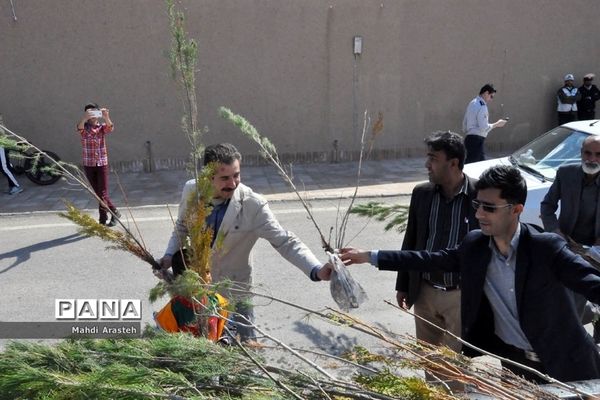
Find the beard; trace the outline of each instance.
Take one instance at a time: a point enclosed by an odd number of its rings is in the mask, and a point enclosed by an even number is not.
[[[600,163],[582,162],[582,167],[583,171],[585,174],[594,175],[600,172]]]

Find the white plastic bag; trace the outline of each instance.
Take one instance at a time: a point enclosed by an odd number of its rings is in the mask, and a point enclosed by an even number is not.
[[[332,297],[343,312],[347,312],[353,308],[358,308],[367,298],[366,292],[362,287],[351,275],[348,269],[341,260],[337,254],[328,253],[329,259],[333,267],[333,270],[330,282],[330,290]]]

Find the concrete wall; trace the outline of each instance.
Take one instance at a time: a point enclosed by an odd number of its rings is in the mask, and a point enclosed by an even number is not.
[[[186,12],[189,35],[199,41],[199,66],[197,86],[201,122],[210,129],[204,143],[230,141],[239,147],[248,162],[254,162],[258,148],[216,114],[221,104],[244,116],[277,145],[279,152],[296,161],[330,160],[333,140],[338,140],[342,158],[349,158],[358,148],[364,109],[374,118],[381,110],[386,128],[375,143],[377,157],[393,157],[422,154],[422,139],[436,129],[460,130],[465,106],[485,82],[493,82],[499,91],[489,111],[493,120],[505,115],[512,117],[508,126],[491,132],[487,142],[490,150],[511,150],[555,125],[555,94],[565,73],[575,73],[578,85],[586,72],[600,73],[600,3],[596,0],[527,0],[328,0],[190,0],[181,2]],[[139,169],[147,155],[146,141],[151,141],[154,161],[159,168],[181,167],[190,149],[179,127],[182,110],[180,93],[170,74],[168,55],[170,44],[166,6],[162,1],[122,0],[19,0],[14,2],[17,20],[13,21],[10,1],[0,2],[0,110],[8,127],[73,162],[80,159],[80,143],[74,128],[85,103],[91,100],[109,107],[117,129],[109,141],[110,161],[120,169]],[[354,57],[351,43],[355,34],[363,37],[363,54]]]

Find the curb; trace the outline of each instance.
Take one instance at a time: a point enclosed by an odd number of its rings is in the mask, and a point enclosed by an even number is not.
[[[418,184],[426,181],[417,181],[413,182],[405,182],[393,184],[386,184],[368,185],[359,187],[356,198],[382,198],[410,196],[414,187]],[[352,197],[355,187],[342,187],[344,188],[327,189],[307,190],[300,193],[305,200],[310,201],[348,199]],[[260,194],[268,201],[272,203],[295,201],[299,201],[297,194],[294,192],[281,192],[283,193],[265,194]],[[0,216],[31,215],[55,214],[66,210],[60,210],[13,211],[11,212],[0,212]],[[179,203],[164,203],[162,204],[148,204],[126,207],[133,210],[139,209],[169,207],[174,208],[178,207]],[[84,208],[83,211],[90,212],[97,210],[97,208]]]

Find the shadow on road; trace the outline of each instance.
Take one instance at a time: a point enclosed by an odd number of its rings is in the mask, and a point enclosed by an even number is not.
[[[358,344],[356,338],[350,337],[344,334],[337,334],[331,331],[324,332],[308,324],[301,321],[296,321],[294,329],[295,331],[304,335],[313,343],[320,348],[334,354],[341,354],[354,348]]]
[[[25,247],[0,254],[0,259],[9,258],[15,258],[15,260],[12,264],[0,271],[0,274],[4,273],[11,269],[28,260],[31,258],[31,254],[35,252],[76,242],[86,238],[86,237],[76,233],[70,235],[38,243]]]

